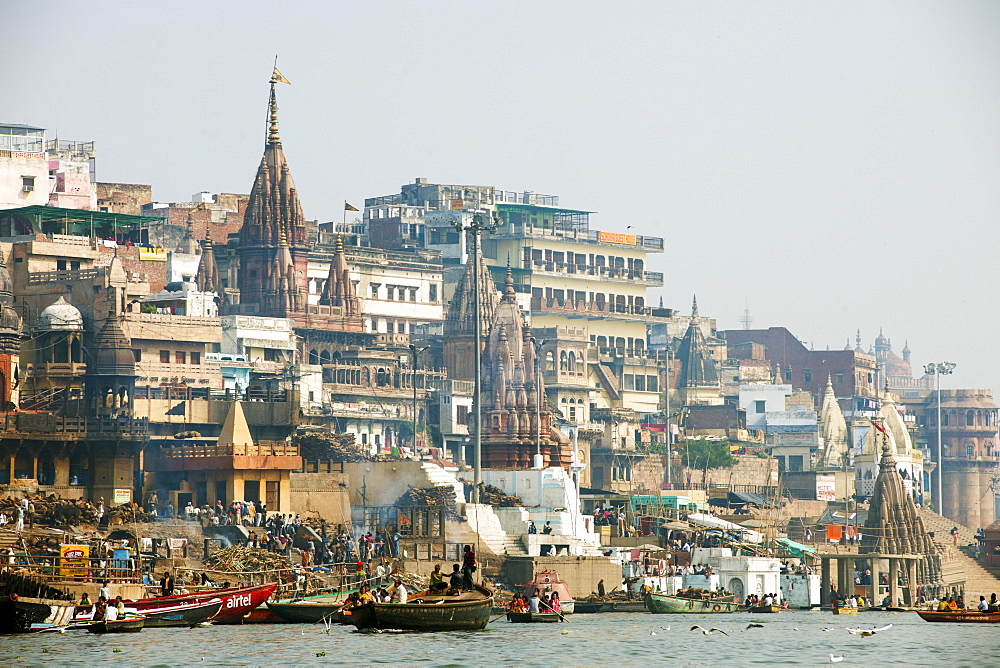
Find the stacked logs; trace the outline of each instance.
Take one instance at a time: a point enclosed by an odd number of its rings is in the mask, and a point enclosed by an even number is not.
[[[78,500],[61,499],[55,495],[44,496],[40,495],[27,497],[34,507],[33,524],[55,525],[95,523],[97,518],[96,510],[92,504]],[[9,497],[0,499],[0,511],[13,518],[17,518],[17,508],[22,500]]]
[[[480,502],[496,507],[507,507],[524,506],[520,497],[506,494],[503,490],[495,486],[487,484],[483,486],[480,495]]]
[[[253,572],[290,569],[296,567],[282,555],[264,549],[243,545],[235,545],[231,547],[221,549],[212,554],[206,561],[206,565],[215,570],[230,572]]]
[[[402,495],[396,502],[395,506],[428,506],[445,510],[447,517],[452,518],[457,517],[457,510],[455,498],[455,489],[450,486],[410,487],[407,492]]]

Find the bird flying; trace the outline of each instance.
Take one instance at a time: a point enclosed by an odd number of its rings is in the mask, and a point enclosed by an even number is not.
[[[720,629],[716,628],[705,629],[699,625],[695,625],[691,627],[690,631],[694,631],[697,630],[701,631],[704,635],[708,635],[714,632],[717,632],[727,636],[730,635]]]
[[[764,628],[764,625],[759,623],[749,623],[746,628],[745,630],[748,630],[754,628]]]

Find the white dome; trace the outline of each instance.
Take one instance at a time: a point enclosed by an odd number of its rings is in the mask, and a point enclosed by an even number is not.
[[[37,329],[44,331],[54,331],[65,330],[74,331],[83,330],[84,324],[81,312],[66,301],[64,297],[60,296],[57,301],[43,310],[39,315]]]

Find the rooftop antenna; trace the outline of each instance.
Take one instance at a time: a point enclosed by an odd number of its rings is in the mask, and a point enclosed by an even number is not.
[[[754,321],[754,319],[751,315],[748,306],[748,302],[746,302],[742,317],[740,319],[744,330],[749,330],[751,325]]]

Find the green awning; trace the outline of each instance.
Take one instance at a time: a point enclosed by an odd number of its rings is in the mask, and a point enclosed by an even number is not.
[[[806,545],[796,542],[786,538],[778,539],[778,543],[782,544],[793,557],[798,558],[802,558],[805,553],[816,553],[815,549]]]
[[[123,234],[139,230],[149,223],[164,220],[158,216],[144,216],[36,205],[11,209],[0,210],[0,237],[6,237],[39,234],[63,234],[67,235],[104,238],[117,238]]]

